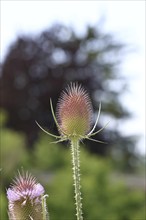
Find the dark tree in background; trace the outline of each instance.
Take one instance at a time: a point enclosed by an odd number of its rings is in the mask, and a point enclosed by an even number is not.
[[[115,127],[111,129],[107,127],[103,132],[98,134],[95,138],[108,142],[108,145],[100,144],[92,142],[88,142],[87,147],[92,151],[101,155],[105,155],[115,148],[115,152],[119,152],[129,161],[134,154],[134,144],[135,140],[131,137],[125,137],[118,131],[116,126],[124,119],[128,118],[130,115],[123,104],[120,100],[120,95],[125,91],[125,82],[119,73],[118,66],[123,58],[125,49],[125,45],[116,41],[112,35],[108,33],[103,33],[101,27],[88,27],[84,36],[78,36],[71,28],[60,25],[54,25],[49,30],[45,31],[35,38],[30,36],[21,36],[12,44],[6,57],[2,65],[2,71],[0,81],[0,91],[2,95],[0,106],[7,111],[8,115],[7,127],[26,133],[27,147],[32,149],[37,137],[39,130],[35,123],[35,119],[43,126],[56,133],[56,130],[49,106],[49,100],[51,96],[55,108],[60,93],[69,82],[79,81],[88,91],[92,100],[95,112],[97,113],[100,100],[102,103],[102,116],[110,116],[115,123]],[[104,125],[101,119],[97,129]]]

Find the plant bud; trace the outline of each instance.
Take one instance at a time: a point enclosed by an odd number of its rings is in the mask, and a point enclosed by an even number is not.
[[[22,172],[24,173],[18,175],[11,186],[7,191],[8,205],[8,209],[9,219],[12,220],[42,220],[47,219],[47,216],[46,203],[44,203],[45,199],[44,190],[43,186],[39,183],[37,183],[35,177],[34,177],[30,174],[27,171],[26,173]],[[44,211],[45,213],[45,219],[44,216]]]
[[[75,84],[71,84],[71,85],[67,90],[63,92],[61,97],[59,100],[57,108],[57,114],[56,114],[60,132],[62,135],[66,135],[70,137],[73,136],[83,137],[87,134],[91,127],[92,116],[93,112],[91,102],[89,97],[85,90],[80,86],[82,85]]]

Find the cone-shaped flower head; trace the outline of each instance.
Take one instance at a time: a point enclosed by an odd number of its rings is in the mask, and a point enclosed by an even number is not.
[[[66,135],[70,137],[74,135],[81,137],[85,136],[89,131],[91,127],[92,115],[92,106],[88,95],[86,91],[79,85],[74,83],[65,90],[62,94],[59,100],[57,108],[57,114],[56,114],[60,132],[62,135]]]
[[[30,219],[37,220],[42,220],[47,219],[47,213],[45,200],[44,193],[44,189],[42,185],[36,182],[36,180],[32,175],[27,172],[26,173],[22,172],[24,173],[18,175],[11,186],[7,191],[8,205],[9,219],[12,220],[32,220]]]

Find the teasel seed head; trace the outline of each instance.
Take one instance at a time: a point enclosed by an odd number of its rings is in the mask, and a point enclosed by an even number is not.
[[[89,97],[86,91],[82,86],[77,83],[71,83],[71,85],[65,90],[67,91],[63,91],[61,96],[58,102],[56,114],[55,116],[52,101],[50,98],[50,103],[52,114],[53,117],[56,125],[61,135],[58,136],[53,134],[46,130],[36,121],[36,123],[41,130],[50,136],[60,140],[58,140],[53,143],[58,143],[63,141],[70,140],[74,138],[79,140],[86,139],[100,143],[105,143],[105,142],[98,140],[93,139],[92,137],[102,131],[109,123],[109,122],[104,126],[98,130],[96,132],[95,130],[99,119],[101,108],[101,103],[99,104],[99,108],[97,117],[94,126],[91,128],[92,121],[93,111],[92,105]]]
[[[8,205],[8,209],[9,219],[12,220],[19,220],[17,219],[26,220],[32,220],[30,219],[37,220],[46,220],[48,219],[48,215],[46,207],[46,203],[44,204],[44,200],[46,202],[45,197],[44,193],[45,193],[43,186],[39,183],[36,180],[30,173],[22,171],[24,172],[22,174],[18,171],[18,175],[14,180],[10,187],[7,191]],[[44,215],[45,212],[45,217]]]
[[[77,84],[78,83],[72,83],[62,94],[58,102],[56,117],[59,127],[59,132],[63,135],[67,135],[68,137],[75,136],[83,137],[84,136],[88,133],[91,127],[93,111],[90,99],[87,93],[82,86]]]

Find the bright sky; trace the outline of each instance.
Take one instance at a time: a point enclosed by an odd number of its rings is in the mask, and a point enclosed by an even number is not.
[[[20,33],[31,34],[37,34],[51,26],[54,22],[59,22],[73,27],[77,32],[82,33],[85,31],[85,27],[89,24],[97,24],[101,16],[105,16],[105,22],[103,28],[106,31],[113,32],[117,38],[132,45],[136,48],[136,52],[128,55],[122,65],[121,74],[126,77],[129,85],[129,90],[127,94],[123,95],[122,100],[124,105],[133,113],[134,117],[121,125],[121,129],[125,135],[133,134],[140,135],[140,139],[138,145],[139,152],[145,153],[145,59],[145,28],[146,4],[145,0],[113,1],[109,0],[85,1],[70,1],[42,1],[44,0],[36,1],[26,1],[1,0],[1,59],[3,60],[7,52],[8,47],[17,37]]]

